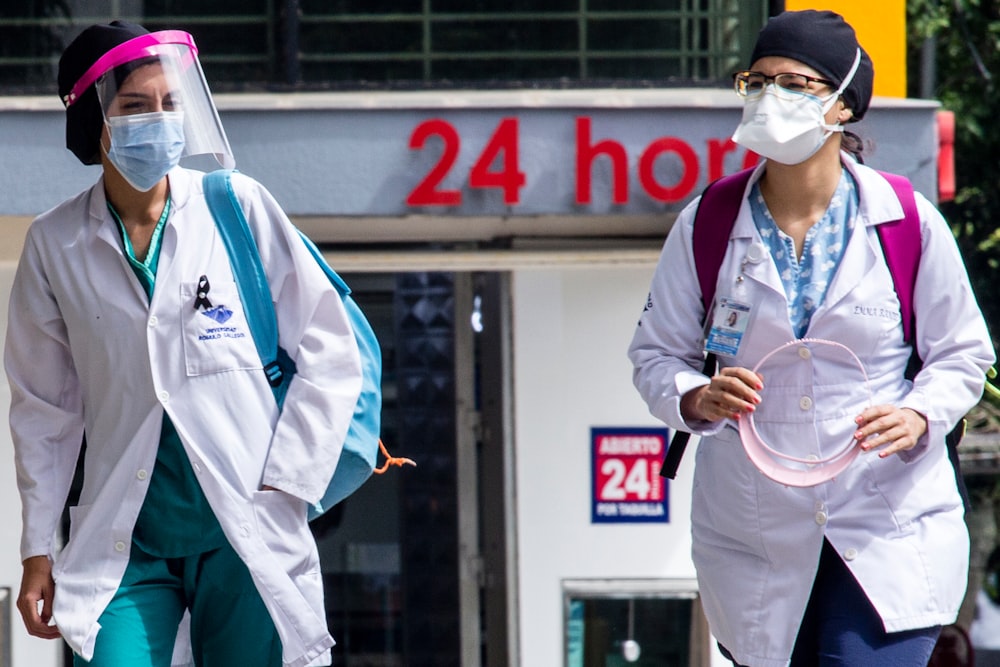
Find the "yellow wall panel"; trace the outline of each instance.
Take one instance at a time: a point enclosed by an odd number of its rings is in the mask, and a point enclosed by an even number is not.
[[[860,42],[872,59],[875,70],[874,95],[894,97],[906,97],[906,15],[905,0],[834,0],[827,2],[818,2],[814,0],[785,0],[786,10],[817,9],[827,9],[839,13],[855,28]]]

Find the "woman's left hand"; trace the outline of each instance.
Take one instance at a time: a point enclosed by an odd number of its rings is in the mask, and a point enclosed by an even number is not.
[[[867,451],[881,448],[878,454],[880,458],[885,458],[893,454],[912,449],[927,429],[927,422],[924,416],[909,408],[901,408],[891,405],[877,405],[864,410],[855,420],[859,427],[855,434],[855,439],[861,443],[862,450]]]

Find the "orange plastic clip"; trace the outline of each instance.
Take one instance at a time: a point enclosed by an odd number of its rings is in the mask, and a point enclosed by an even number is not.
[[[385,462],[380,468],[376,468],[373,472],[377,474],[384,474],[390,466],[397,466],[401,467],[405,464],[406,465],[416,466],[417,464],[411,459],[403,457],[392,457],[381,440],[379,440],[379,444],[380,450],[386,458]]]

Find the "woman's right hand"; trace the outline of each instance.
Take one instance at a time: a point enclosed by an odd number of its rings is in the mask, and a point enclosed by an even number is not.
[[[24,560],[21,587],[17,602],[17,606],[29,634],[36,637],[47,639],[54,639],[61,636],[57,627],[50,624],[52,616],[52,607],[55,585],[52,574],[52,566],[48,556],[34,556]],[[41,601],[41,609],[38,608]]]
[[[727,367],[711,378],[710,383],[687,392],[681,399],[681,413],[686,421],[718,421],[726,418],[739,419],[741,414],[752,412],[761,401],[758,391],[763,388],[763,376],[745,368],[739,367]]]

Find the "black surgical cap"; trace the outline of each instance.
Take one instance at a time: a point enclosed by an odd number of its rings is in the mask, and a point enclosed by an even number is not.
[[[88,27],[67,46],[60,59],[58,69],[58,92],[61,100],[65,100],[75,84],[98,59],[113,48],[134,38],[149,33],[146,29],[138,25],[122,21],[114,21],[107,25],[99,24]],[[84,164],[100,164],[100,138],[104,121],[95,86],[91,85],[66,111],[66,146]]]
[[[787,57],[801,62],[811,67],[839,88],[850,72],[859,48],[861,49],[861,60],[855,75],[842,94],[846,105],[853,113],[852,120],[860,120],[868,109],[872,95],[874,73],[871,59],[858,42],[854,29],[839,15],[831,11],[803,10],[784,12],[770,19],[760,31],[750,61],[750,66],[761,58],[769,56]]]

